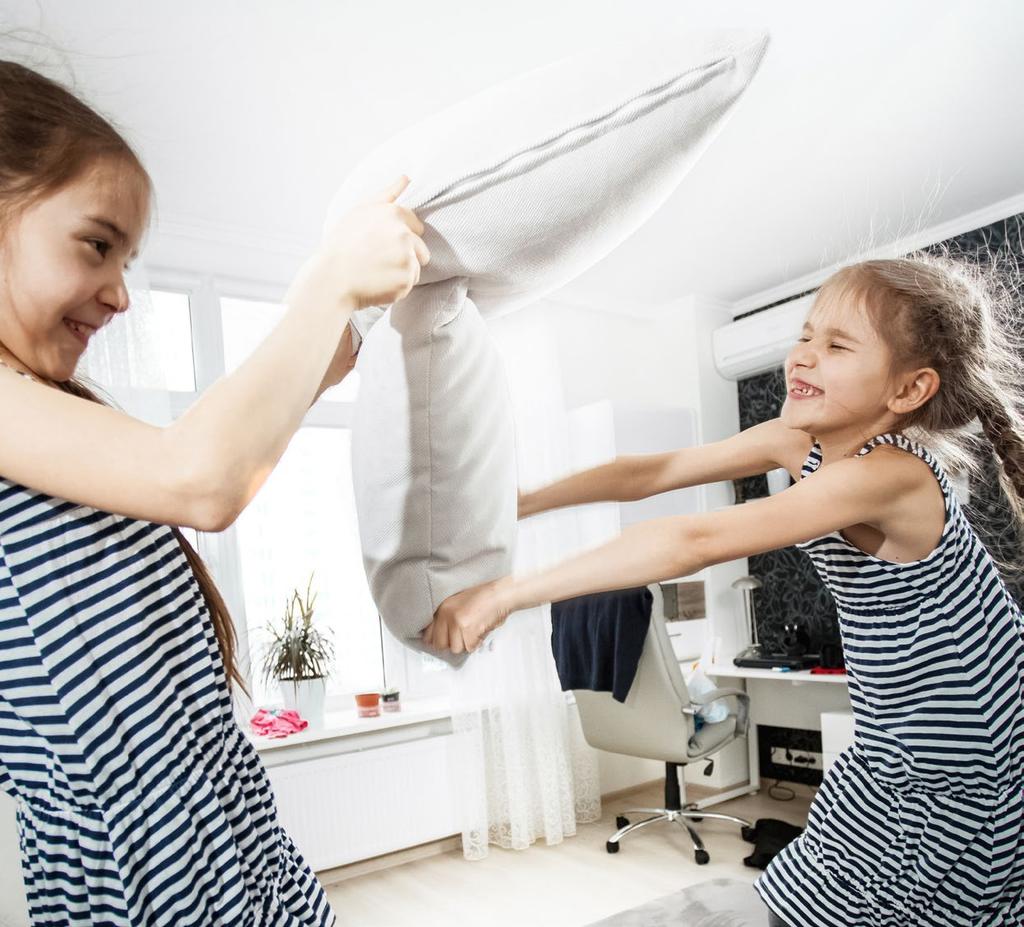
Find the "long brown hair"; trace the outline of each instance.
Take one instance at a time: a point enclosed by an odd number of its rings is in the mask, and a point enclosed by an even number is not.
[[[148,202],[152,196],[152,183],[138,156],[113,125],[63,86],[17,63],[0,60],[0,229],[28,207],[64,187],[102,160],[115,160],[127,182],[136,184],[140,194]],[[176,526],[173,531],[189,564],[210,615],[230,688],[233,680],[245,691],[245,681],[237,662],[237,636],[228,609],[204,563]],[[76,379],[56,384],[65,392],[87,400],[106,404],[95,391]]]
[[[998,260],[986,262],[947,255],[924,253],[901,259],[867,261],[842,268],[821,287],[839,298],[849,296],[863,306],[892,355],[894,371],[930,366],[938,372],[941,386],[930,400],[900,421],[899,427],[933,445],[956,469],[980,474],[976,421],[999,463],[999,481],[1019,533],[1024,527],[1024,352],[1019,321],[1018,282],[1015,267],[1000,267]],[[1020,559],[1007,566],[1020,573]]]

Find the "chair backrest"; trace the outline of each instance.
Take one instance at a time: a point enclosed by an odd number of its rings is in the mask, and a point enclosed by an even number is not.
[[[585,740],[593,747],[607,751],[668,762],[685,763],[690,761],[689,742],[695,731],[693,714],[683,714],[683,707],[690,707],[689,694],[667,631],[662,590],[658,584],[649,587],[653,595],[651,620],[633,684],[624,703],[616,701],[609,692],[574,690]]]

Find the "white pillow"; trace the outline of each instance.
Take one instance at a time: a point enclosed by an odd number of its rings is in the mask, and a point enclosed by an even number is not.
[[[465,588],[511,572],[517,513],[514,437],[510,403],[501,360],[474,305],[467,297],[464,277],[415,288],[410,296],[395,305],[368,332],[359,355],[360,389],[353,424],[352,468],[364,563],[372,593],[383,621],[394,636],[415,649],[424,649],[419,635],[443,600]]]
[[[418,287],[371,328],[380,312],[361,312],[353,324],[363,339],[358,367],[362,381],[354,425],[353,471],[364,560],[371,590],[387,628],[414,648],[437,607],[452,593],[510,572],[516,523],[516,487],[511,413],[501,366],[481,319],[514,309],[571,280],[618,245],[662,204],[709,142],[757,69],[768,39],[763,34],[731,31],[664,36],[643,45],[580,56],[527,74],[485,92],[396,137],[368,156],[343,185],[330,208],[327,222],[404,172],[414,181],[399,200],[421,216],[432,258]]]
[[[646,43],[583,54],[528,73],[487,90],[395,136],[368,155],[347,178],[329,207],[327,223],[404,173],[413,181],[398,202],[415,210],[428,227],[424,238],[433,256],[422,277],[424,284],[462,275],[469,278],[468,293],[485,318],[531,302],[580,275],[638,228],[667,198],[707,146],[756,71],[768,42],[765,33],[736,30],[669,32]]]

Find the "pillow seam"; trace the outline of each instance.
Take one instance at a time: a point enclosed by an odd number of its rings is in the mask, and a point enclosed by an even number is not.
[[[656,106],[664,105],[673,95],[668,89],[687,77],[707,73],[711,76],[719,76],[721,65],[736,64],[736,54],[730,54],[679,73],[669,80],[650,86],[594,116],[583,119],[541,140],[519,149],[498,161],[469,173],[446,184],[425,197],[417,198],[410,203],[408,208],[418,210],[435,207],[438,201],[450,195],[454,199],[456,189],[478,178],[482,181],[486,178],[501,182],[505,177],[492,177],[512,161],[556,143],[560,139],[574,132],[593,127],[612,118],[616,113],[648,96],[664,93],[666,98],[651,105]],[[482,182],[476,192],[487,188],[493,184]],[[594,140],[595,135],[588,138],[584,144]],[[562,152],[557,152],[552,158],[559,156]]]

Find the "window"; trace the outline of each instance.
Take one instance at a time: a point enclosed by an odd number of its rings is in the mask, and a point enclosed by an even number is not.
[[[248,641],[253,667],[253,695],[259,702],[278,699],[276,688],[264,689],[261,676],[266,621],[279,621],[293,590],[304,593],[311,575],[316,598],[315,621],[332,632],[336,659],[327,694],[339,697],[355,692],[379,690],[384,684],[381,631],[377,611],[369,592],[363,570],[352,486],[348,415],[325,415],[299,429],[273,473],[235,525]],[[253,352],[284,314],[280,304],[234,298],[220,298],[225,372],[232,372]],[[348,376],[343,383],[326,391],[317,406],[330,406],[354,397],[356,386]]]
[[[376,610],[363,573],[350,470],[350,430],[342,428],[304,427],[295,435],[280,463],[236,524],[248,634],[254,667],[261,667],[266,621],[279,621],[293,588],[304,594],[311,575],[316,600],[315,623],[331,630],[337,663],[328,684],[328,695],[379,690],[383,683],[380,632]],[[277,698],[276,691],[261,692],[262,698]],[[256,691],[263,684],[254,677]]]
[[[165,424],[173,418],[174,396],[194,397],[196,384],[190,299],[187,293],[167,290],[133,288],[130,292],[130,309],[94,336],[80,366],[79,374],[99,384],[118,405],[133,415],[158,424]]]
[[[221,298],[221,306],[224,335],[224,360],[225,372],[232,372],[249,356],[280,320],[284,312],[283,305],[273,303],[233,298]],[[341,383],[325,391],[319,401],[352,402],[356,399],[358,388],[358,374],[353,370]]]
[[[316,621],[332,632],[336,659],[328,685],[329,706],[349,707],[351,692],[377,689],[386,683],[401,685],[405,697],[447,692],[446,664],[408,652],[382,629],[363,571],[351,479],[350,438],[351,405],[358,391],[358,375],[353,372],[316,402],[266,483],[234,525],[217,535],[186,530],[185,535],[208,564],[235,620],[241,653],[248,654],[250,690],[257,705],[280,702],[276,685],[263,686],[261,672],[266,622],[279,620],[293,589],[303,593],[312,574]],[[285,308],[253,287],[236,286],[229,296],[211,281],[166,275],[157,288],[132,288],[132,310],[117,319],[91,344],[84,373],[102,385],[127,412],[158,424],[167,424],[191,405],[206,387],[244,362],[282,317]],[[257,297],[240,297],[247,289]]]
[[[187,294],[155,290],[148,292],[152,315],[154,340],[160,358],[164,382],[151,383],[139,382],[140,386],[192,393],[196,391],[196,385],[189,298]]]

